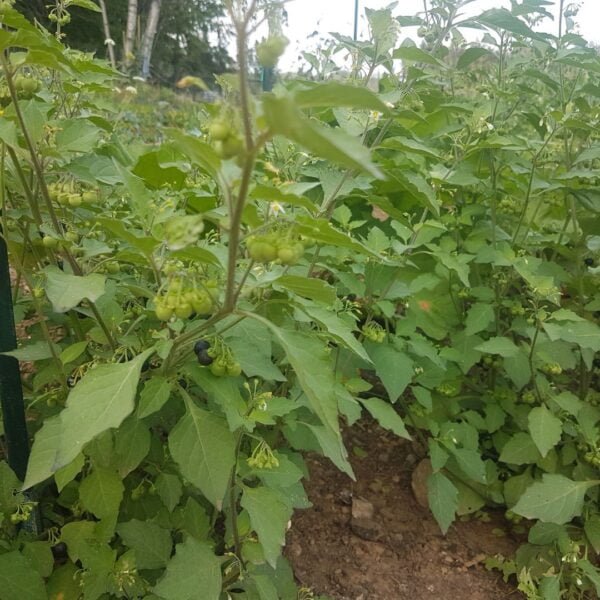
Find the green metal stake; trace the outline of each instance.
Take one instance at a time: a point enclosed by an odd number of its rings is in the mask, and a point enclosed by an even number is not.
[[[275,72],[273,68],[262,68],[262,91],[269,92],[273,90],[274,81],[275,77]]]
[[[29,455],[29,445],[18,359],[0,354],[0,401],[2,412],[8,464],[22,482],[25,477]],[[4,239],[0,234],[0,352],[7,352],[17,349],[17,342],[12,304],[11,287],[7,247]]]

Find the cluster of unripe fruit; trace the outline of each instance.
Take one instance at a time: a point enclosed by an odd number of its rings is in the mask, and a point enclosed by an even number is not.
[[[365,338],[366,339],[375,343],[383,343],[386,337],[386,332],[381,325],[375,322],[372,322],[367,324],[362,328],[362,332]]]
[[[242,139],[238,132],[234,130],[232,124],[225,116],[221,116],[210,123],[208,130],[209,135],[213,143],[216,152],[222,159],[231,159],[240,156],[244,150],[244,144]]]
[[[255,469],[271,469],[279,467],[280,462],[267,443],[262,439],[257,446],[256,446],[251,455],[246,461],[249,466]]]
[[[156,296],[154,300],[156,317],[162,321],[168,321],[175,317],[182,319],[188,319],[194,314],[202,316],[212,314],[214,307],[214,301],[218,293],[216,280],[205,280],[200,288],[195,279],[187,279],[176,275],[170,279],[164,291]]]
[[[240,363],[236,361],[230,349],[220,340],[216,339],[213,346],[208,340],[200,340],[195,343],[194,350],[199,362],[202,366],[210,367],[211,372],[214,376],[221,377],[227,376],[236,377],[242,374],[242,369]]]
[[[288,227],[284,228],[278,228],[265,234],[255,235],[248,238],[247,245],[248,253],[251,259],[255,262],[265,264],[277,261],[284,265],[294,265],[298,263],[304,254],[305,247],[303,242],[293,227]]]
[[[17,74],[13,80],[14,85],[18,98],[23,99],[29,99],[41,89],[41,84],[39,80],[31,76]],[[11,103],[12,99],[8,85],[5,84],[0,87],[0,106],[5,107]]]
[[[66,183],[53,183],[48,185],[48,192],[52,200],[63,206],[70,206],[75,208],[85,204],[90,205],[98,202],[100,198],[100,192],[96,190],[77,191],[73,183],[70,182]]]
[[[79,236],[76,232],[72,231],[66,231],[62,239],[55,237],[51,235],[45,235],[42,239],[42,243],[45,248],[50,249],[54,249],[61,245],[65,245],[69,246],[72,244],[76,244],[79,240]]]

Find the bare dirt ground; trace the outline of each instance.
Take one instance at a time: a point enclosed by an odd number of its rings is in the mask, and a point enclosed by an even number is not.
[[[306,488],[314,508],[296,513],[288,538],[287,553],[299,582],[316,593],[325,594],[336,600],[417,600],[432,599],[455,600],[498,600],[523,598],[514,586],[504,583],[498,573],[489,571],[482,565],[486,557],[498,554],[511,556],[519,544],[509,537],[498,537],[497,530],[506,525],[501,514],[489,513],[490,522],[475,519],[455,523],[444,538],[430,513],[417,502],[411,486],[412,475],[419,460],[415,445],[389,434],[372,423],[354,426],[346,437],[348,449],[359,448],[360,457],[351,452],[351,459],[357,479],[354,483],[325,459],[314,456],[307,457],[311,476]]]

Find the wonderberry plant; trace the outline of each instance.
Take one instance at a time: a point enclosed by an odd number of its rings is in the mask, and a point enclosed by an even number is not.
[[[399,437],[416,431],[428,448],[432,472],[427,482],[431,509],[444,533],[456,519],[489,507],[502,507],[509,527],[522,527],[529,540],[512,561],[494,560],[532,599],[578,598],[600,590],[595,558],[600,549],[598,401],[600,207],[597,189],[600,59],[561,15],[558,35],[537,33],[533,25],[546,14],[545,2],[528,2],[466,18],[459,0],[434,0],[425,15],[394,18],[391,8],[366,11],[371,37],[359,43],[339,34],[328,50],[307,57],[317,78],[281,81],[270,94],[252,89],[249,64],[252,48],[263,67],[274,68],[288,43],[274,19],[282,3],[225,1],[237,42],[237,76],[222,77],[218,104],[172,101],[176,108],[161,115],[139,95],[113,91],[119,76],[100,61],[64,46],[56,35],[28,22],[6,1],[0,3],[3,47],[0,99],[1,226],[15,275],[14,312],[28,333],[12,356],[33,365],[22,371],[32,448],[25,482],[20,482],[5,462],[0,463],[0,580],[8,598],[156,598],[164,600],[237,598],[251,600],[304,598],[281,551],[292,512],[310,506],[301,482],[307,472],[302,452],[319,451],[353,478],[341,432],[367,413]],[[274,32],[254,46],[249,35],[266,14]],[[352,58],[352,69],[343,77],[332,58],[339,52]],[[480,43],[466,44],[463,27],[486,32]],[[65,2],[51,21],[66,24]],[[69,5],[96,7],[90,0],[73,0]]]

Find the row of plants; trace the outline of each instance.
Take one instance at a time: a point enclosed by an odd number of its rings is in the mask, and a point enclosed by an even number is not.
[[[190,106],[176,128],[132,118],[132,102],[114,92],[115,73],[90,56],[69,49],[48,32],[28,22],[5,1],[2,5],[1,223],[15,272],[15,316],[28,324],[29,339],[10,355],[35,365],[23,382],[33,443],[26,479],[20,483],[6,463],[0,463],[0,598],[278,599],[310,598],[313,592],[298,589],[282,550],[292,511],[310,506],[301,482],[307,475],[303,452],[318,451],[353,478],[340,430],[368,414],[399,436],[419,439],[432,461],[428,487],[431,510],[445,533],[456,518],[495,506],[507,510],[507,523],[527,531],[528,541],[515,556],[494,560],[530,599],[592,598],[600,589],[597,555],[600,550],[598,403],[600,203],[597,187],[600,62],[597,52],[561,23],[557,36],[535,32],[547,2],[533,0],[468,18],[460,14],[467,2],[434,0],[421,17],[393,17],[393,8],[366,11],[372,38],[358,42],[340,35],[315,70],[330,79],[284,81],[271,93],[253,93],[248,79],[248,41],[266,9],[273,24],[279,2],[224,2],[237,35],[239,74],[221,78],[222,103]],[[286,47],[275,22],[272,37],[258,44],[257,57],[271,68]],[[350,56],[353,68],[346,74],[331,68],[336,54]],[[482,42],[466,43],[463,31],[479,31]],[[416,36],[400,43],[401,26]]]

